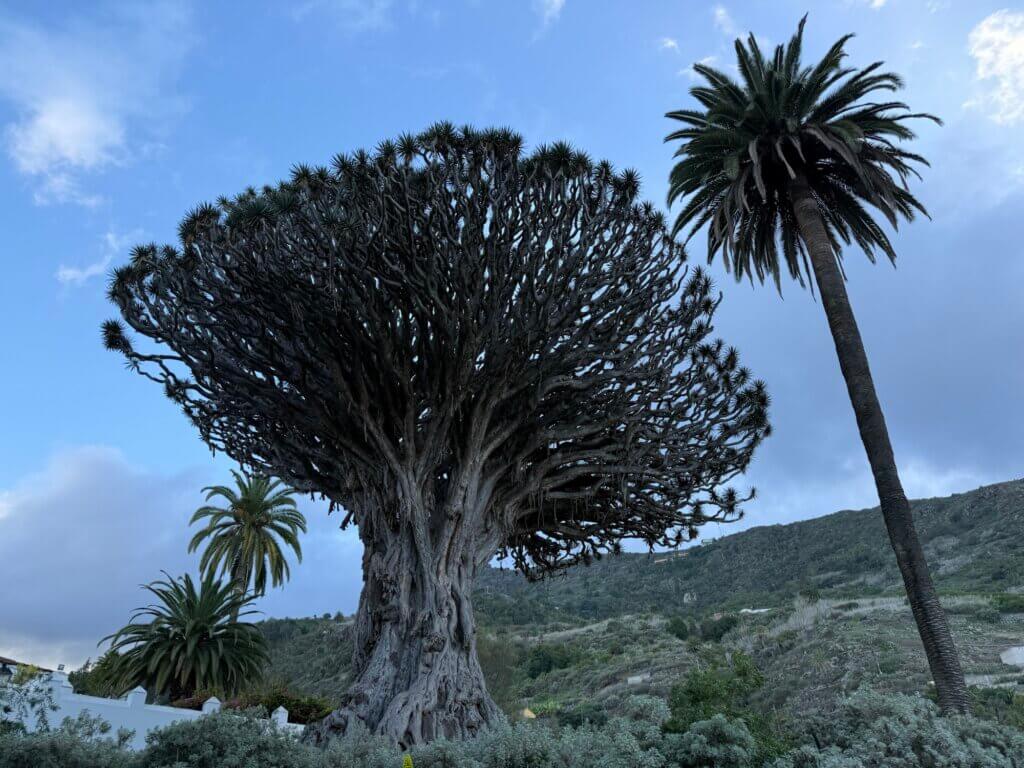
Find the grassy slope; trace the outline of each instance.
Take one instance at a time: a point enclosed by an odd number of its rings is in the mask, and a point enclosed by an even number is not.
[[[678,614],[696,619],[749,607],[771,607],[768,613],[744,616],[719,644],[752,653],[766,674],[763,704],[798,712],[814,710],[863,683],[891,690],[922,690],[929,678],[878,510],[845,511],[795,524],[754,528],[689,550],[684,554],[628,554],[604,560],[539,584],[529,584],[513,573],[492,569],[481,577],[475,599],[481,627],[480,651],[493,694],[510,713],[526,705],[538,712],[569,712],[584,705],[614,710],[625,695],[647,692],[663,695],[685,672],[719,645],[673,637],[666,629],[666,617]],[[1020,676],[997,659],[1001,649],[1024,642],[1024,625],[997,615],[987,596],[1008,591],[1024,591],[1024,550],[1019,543],[1024,524],[1024,481],[1012,481],[949,497],[914,502],[918,525],[947,606],[968,675]],[[271,675],[303,690],[334,696],[344,689],[351,649],[346,623],[326,619],[276,620],[264,624],[274,657]],[[557,668],[538,674],[529,657],[537,646],[564,650]],[[811,588],[823,599],[810,605],[796,596]]]

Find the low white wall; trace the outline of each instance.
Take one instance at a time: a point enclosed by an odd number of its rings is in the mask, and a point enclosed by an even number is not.
[[[139,686],[120,699],[109,699],[74,693],[72,686],[64,672],[55,672],[50,675],[49,683],[54,705],[58,708],[47,716],[52,727],[58,726],[66,717],[74,718],[84,711],[99,717],[110,724],[113,735],[120,727],[135,731],[129,746],[136,750],[144,748],[146,735],[150,730],[183,720],[194,720],[205,715],[220,711],[221,703],[215,696],[207,700],[199,711],[166,706],[146,704],[147,691]],[[305,726],[288,722],[288,711],[280,707],[271,714],[271,720],[282,730],[299,735]],[[34,728],[34,723],[29,725],[30,730]]]

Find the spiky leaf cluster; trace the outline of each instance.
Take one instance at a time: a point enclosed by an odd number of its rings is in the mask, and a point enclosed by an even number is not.
[[[911,112],[906,104],[879,95],[902,88],[900,76],[881,71],[882,61],[861,69],[844,66],[845,45],[853,35],[842,36],[814,66],[803,66],[802,57],[804,18],[788,44],[777,46],[773,56],[764,56],[754,35],[735,43],[740,82],[714,67],[698,63],[693,69],[707,82],[689,91],[702,108],[677,110],[666,115],[686,126],[666,136],[666,141],[681,141],[670,177],[669,202],[686,201],[674,223],[673,233],[690,226],[691,236],[707,224],[709,260],[720,251],[725,265],[739,279],[746,275],[764,281],[769,275],[779,287],[782,265],[802,285],[810,274],[805,247],[793,213],[791,193],[793,180],[805,181],[817,201],[838,260],[842,244],[856,243],[873,262],[876,249],[895,261],[895,252],[883,227],[873,218],[872,207],[893,226],[926,210],[908,189],[909,178],[918,176],[914,164],[928,164],[923,157],[900,148],[899,143],[915,136],[905,123],[918,117],[940,122],[932,115]]]
[[[157,600],[155,604],[136,610],[128,624],[109,637],[114,688],[122,691],[141,685],[154,694],[189,695],[200,689],[216,689],[231,693],[258,679],[269,659],[264,638],[257,626],[236,619],[254,613],[248,609],[254,597],[240,595],[231,583],[217,581],[210,572],[197,585],[188,574],[178,579],[165,578],[144,586]]]
[[[302,491],[324,494],[363,529],[400,529],[417,516],[465,514],[472,534],[502,548],[526,571],[542,573],[616,546],[623,536],[676,544],[708,520],[733,519],[742,498],[721,486],[743,471],[767,428],[765,387],[740,366],[735,352],[709,336],[718,299],[706,274],[683,270],[684,250],[667,234],[662,214],[638,200],[639,178],[559,143],[524,154],[520,137],[507,130],[473,131],[440,124],[421,134],[335,158],[332,169],[297,166],[289,181],[196,208],[181,224],[179,247],[143,246],[113,275],[109,295],[131,330],[156,344],[138,351],[116,320],[104,326],[105,341],[181,406],[209,445]]]
[[[251,584],[254,596],[265,594],[268,580],[275,588],[290,578],[290,567],[283,547],[290,548],[301,563],[302,549],[298,534],[307,530],[306,518],[297,508],[291,489],[264,475],[253,475],[231,471],[237,487],[213,486],[205,488],[207,503],[218,497],[225,499],[226,506],[204,505],[196,511],[190,521],[192,525],[202,521],[205,525],[192,537],[188,551],[193,552],[206,542],[199,564],[201,571],[230,576],[239,590],[245,594]]]

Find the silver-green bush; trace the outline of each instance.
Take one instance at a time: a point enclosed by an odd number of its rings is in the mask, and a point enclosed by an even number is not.
[[[1021,768],[1024,764],[1024,733],[1011,727],[967,716],[943,717],[933,703],[920,697],[900,695],[885,696],[871,691],[857,692],[844,702],[836,713],[811,725],[807,733],[807,743],[774,762],[773,768],[956,768]]]

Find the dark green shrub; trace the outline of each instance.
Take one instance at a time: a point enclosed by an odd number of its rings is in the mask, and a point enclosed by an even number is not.
[[[683,641],[687,640],[692,635],[692,628],[690,622],[683,617],[678,615],[670,618],[666,625],[666,629],[670,634]]]
[[[671,715],[665,726],[666,732],[685,733],[698,722],[710,720],[717,715],[722,715],[731,720],[742,720],[755,740],[757,757],[762,760],[781,754],[789,745],[779,721],[763,715],[751,707],[751,696],[764,685],[764,677],[749,656],[736,651],[728,662],[720,660],[704,668],[691,671],[681,683],[674,686],[670,693],[669,704]]]
[[[799,590],[798,595],[804,598],[807,602],[814,603],[820,601],[820,591],[818,588],[811,586],[805,586]]]
[[[1017,613],[1024,613],[1024,594],[1009,593],[994,595],[993,602],[994,606],[998,612],[1006,614]]]
[[[320,696],[298,694],[282,685],[278,685],[247,692],[228,703],[228,708],[246,710],[260,707],[269,715],[282,705],[288,712],[289,722],[305,725],[312,722],[316,722],[327,716],[335,708],[329,700]]]
[[[568,667],[578,660],[578,653],[562,644],[542,644],[533,647],[528,653],[526,661],[526,672],[529,677],[536,678],[551,671]]]
[[[969,690],[973,714],[978,717],[1018,728],[1024,731],[1024,689],[1017,691],[1011,688],[981,688],[972,686]]]
[[[602,705],[587,701],[571,707],[559,713],[558,718],[559,724],[563,726],[578,727],[588,724],[595,726],[602,726],[606,724],[609,716]]]
[[[709,618],[703,621],[700,626],[700,635],[703,640],[713,642],[720,642],[726,633],[738,625],[739,621],[739,617],[733,614],[728,614],[717,619],[713,618]]]

